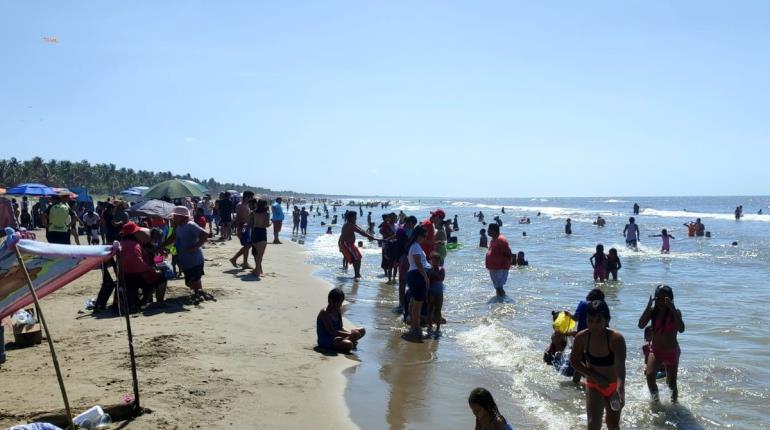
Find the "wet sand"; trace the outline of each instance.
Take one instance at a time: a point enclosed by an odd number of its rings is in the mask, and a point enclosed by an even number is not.
[[[247,272],[233,268],[227,260],[237,249],[236,240],[228,242],[210,242],[204,251],[206,262],[204,285],[219,300],[194,306],[187,299],[189,292],[182,280],[170,281],[167,295],[168,309],[150,310],[131,317],[142,406],[153,410],[121,428],[139,429],[235,428],[239,429],[310,428],[346,429],[356,427],[349,418],[344,396],[345,382],[343,370],[356,364],[355,357],[321,355],[315,351],[315,315],[324,306],[330,285],[312,276],[313,267],[305,263],[301,247],[286,240],[283,245],[268,245],[264,265],[267,275],[258,281]],[[97,269],[41,301],[54,340],[73,412],[77,413],[92,406],[119,403],[123,395],[132,393],[124,320],[112,314],[93,317],[89,311],[81,311],[85,300],[96,295],[102,276]],[[7,351],[7,362],[0,367],[0,429],[24,422],[31,413],[61,409],[62,404],[46,341],[39,346]],[[6,342],[12,342],[13,334],[6,328]]]

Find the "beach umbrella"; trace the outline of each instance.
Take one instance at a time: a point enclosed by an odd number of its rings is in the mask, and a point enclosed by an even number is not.
[[[197,188],[202,192],[204,193],[208,192],[208,188],[199,183],[196,182],[191,180],[182,180],[185,182],[189,183]]]
[[[151,187],[143,193],[144,197],[149,198],[160,199],[164,198],[174,199],[192,197],[202,197],[204,193],[194,182],[177,179],[167,180]]]
[[[137,186],[135,187],[131,187],[124,190],[119,193],[120,195],[133,196],[141,196],[143,192],[150,188],[149,187],[143,186]]]
[[[133,206],[128,211],[129,213],[144,216],[158,216],[165,219],[169,219],[172,211],[175,206],[173,203],[155,199],[151,199]]]
[[[43,184],[31,183],[24,183],[26,184],[21,184],[7,190],[6,193],[10,195],[17,195],[40,196],[50,196],[58,194],[49,186]]]
[[[76,199],[79,195],[75,193],[66,188],[52,188],[53,190],[56,194],[57,195],[61,197],[68,197],[71,199]]]

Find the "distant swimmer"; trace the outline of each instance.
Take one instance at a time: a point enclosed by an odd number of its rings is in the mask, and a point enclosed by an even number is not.
[[[529,265],[528,260],[526,260],[525,254],[523,251],[519,251],[515,257],[514,265],[517,266],[527,266]]]
[[[501,211],[504,215],[506,212],[505,211],[505,207],[502,207]]]
[[[483,229],[480,229],[480,234],[479,247],[483,248],[487,248],[488,244],[488,242],[486,234],[486,229],[481,228]]]
[[[761,209],[760,208],[757,214],[760,215],[764,214],[763,213],[763,210]]]
[[[598,215],[596,221],[593,222],[593,224],[599,227],[604,227],[606,223],[605,219]]]
[[[571,219],[569,218],[567,218],[565,225],[565,234],[570,235],[572,234],[572,228]]]
[[[634,215],[638,215],[640,212],[640,205],[639,207],[638,203],[634,203],[633,207],[633,211]]]
[[[625,225],[624,229],[622,234],[626,237],[626,245],[631,248],[638,250],[638,246],[639,238],[640,234],[638,225],[635,222],[635,217],[629,217],[629,223]]]

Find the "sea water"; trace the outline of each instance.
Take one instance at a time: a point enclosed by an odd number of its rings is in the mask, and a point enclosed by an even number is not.
[[[565,429],[585,427],[585,394],[543,362],[542,353],[549,343],[552,310],[573,309],[592,287],[602,288],[612,313],[611,327],[623,333],[628,348],[626,398],[621,420],[623,428],[770,428],[770,296],[766,282],[770,276],[770,215],[757,215],[760,208],[767,213],[770,197],[644,197],[616,198],[455,199],[391,198],[393,205],[386,209],[366,209],[358,224],[364,227],[367,211],[379,225],[382,213],[401,210],[422,220],[436,207],[443,207],[449,220],[457,214],[460,230],[455,234],[464,248],[449,253],[445,263],[446,272],[443,337],[416,345],[399,338],[405,326],[391,310],[397,303],[397,285],[387,285],[380,269],[380,248],[364,238],[362,280],[354,282],[352,269],[343,272],[337,244],[339,224],[326,236],[323,216],[310,218],[310,235],[304,240],[310,261],[320,267],[317,275],[344,289],[349,303],[345,316],[368,329],[355,358],[361,362],[350,371],[346,396],[353,420],[363,428],[472,428],[474,420],[467,405],[467,395],[476,385],[491,389],[506,419],[519,428]],[[678,336],[682,351],[679,372],[679,404],[670,404],[664,380],[659,381],[662,401],[651,403],[643,373],[643,333],[636,324],[656,286],[662,282],[672,287],[687,330]],[[487,223],[500,216],[504,224],[501,229],[514,252],[525,251],[529,267],[512,269],[506,287],[508,298],[497,301],[484,264],[485,250],[478,247],[480,224],[472,214],[483,210]],[[598,243],[618,249],[622,265],[617,282],[594,283],[589,259]],[[638,251],[627,249],[622,232],[636,201],[642,208],[636,218],[642,235]],[[686,222],[701,219],[712,238],[687,236]],[[673,237],[670,254],[660,254],[661,238],[647,238],[665,228]],[[743,204],[745,216],[736,222],[732,210]],[[573,235],[564,235],[565,219],[572,218]],[[599,214],[607,221],[603,229],[592,224]],[[336,212],[341,221],[344,210],[359,208],[342,206]],[[519,217],[529,217],[532,224],[518,224]]]

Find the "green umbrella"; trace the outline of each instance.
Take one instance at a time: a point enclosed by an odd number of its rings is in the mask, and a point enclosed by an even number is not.
[[[155,185],[146,190],[143,194],[144,197],[158,199],[168,198],[173,199],[191,197],[201,197],[205,194],[200,189],[198,185],[193,182],[177,179],[172,179]]]
[[[183,180],[186,182],[190,183],[204,193],[206,193],[210,190],[203,185],[194,181],[190,180]]]

